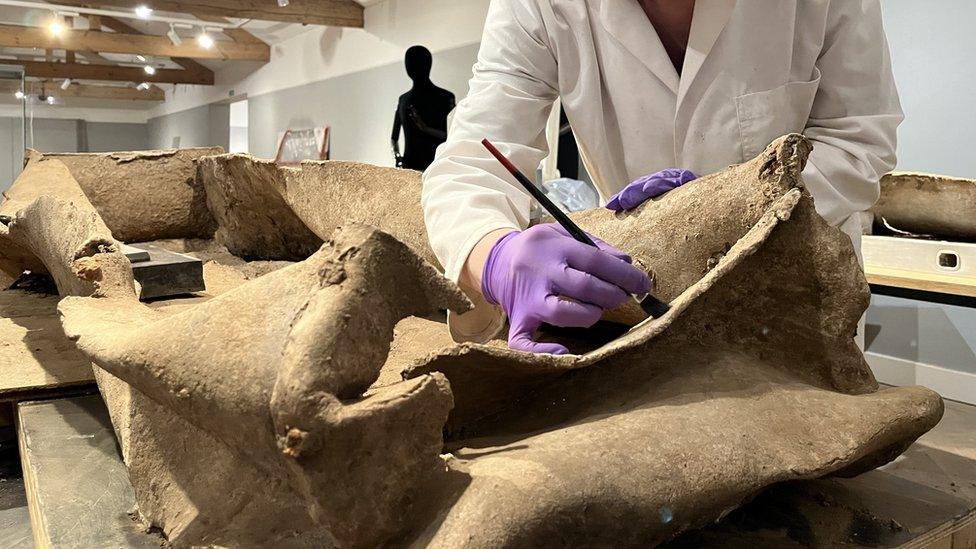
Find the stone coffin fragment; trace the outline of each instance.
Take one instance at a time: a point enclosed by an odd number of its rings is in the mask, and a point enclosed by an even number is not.
[[[976,240],[976,180],[948,176],[903,172],[895,172],[882,177],[880,198],[871,211],[874,215],[876,227],[880,230],[893,229],[919,235]]]
[[[204,189],[196,177],[195,161],[201,157],[223,153],[220,147],[166,150],[101,153],[41,153],[32,150],[28,152],[29,162],[57,160],[65,165],[90,202],[117,239],[124,242],[137,242],[163,238],[211,238],[217,225],[207,208]]]
[[[107,405],[139,505],[139,513],[149,524],[161,526],[174,545],[207,544],[218,538],[226,545],[273,545],[281,547],[319,547],[331,545],[333,539],[329,532],[312,521],[299,497],[283,479],[271,477],[207,433],[102,369],[94,367],[95,378]],[[116,248],[115,239],[64,164],[56,160],[30,163],[8,191],[0,210],[0,254],[4,268],[18,273],[25,268],[36,268],[52,275],[61,295],[92,296],[118,303],[135,302],[136,296],[129,260]],[[256,531],[253,525],[260,522],[267,525]],[[119,308],[120,315],[130,309]]]
[[[426,479],[440,467],[441,431],[452,402],[449,389],[439,374],[398,383],[361,399],[384,363],[395,324],[406,316],[432,313],[441,307],[464,311],[469,305],[461,292],[394,238],[364,226],[352,225],[342,229],[310,258],[242,285],[203,304],[177,314],[161,315],[130,299],[66,298],[59,306],[67,335],[97,364],[188,421],[203,428],[274,477],[290,479],[294,490],[306,498],[309,514],[330,527],[339,540],[366,547],[399,530],[408,505]]]
[[[105,370],[100,383],[121,438],[142,514],[177,545],[373,547],[379,545],[447,547],[648,546],[717,519],[770,484],[791,479],[857,473],[892,459],[941,418],[942,404],[936,393],[916,387],[879,390],[851,336],[869,295],[849,239],[818,216],[799,176],[811,147],[801,135],[790,135],[776,141],[756,159],[701,179],[623,216],[595,210],[577,216],[584,228],[624,249],[655,276],[659,295],[672,302],[670,313],[629,329],[545,332],[580,354],[560,357],[513,352],[497,341],[489,345],[448,344],[445,324],[407,315],[468,306],[459,291],[420,258],[429,257],[419,204],[419,180],[403,180],[413,198],[375,193],[365,200],[361,189],[395,172],[348,163],[307,163],[293,170],[225,156],[199,162],[216,223],[243,231],[269,201],[276,196],[274,210],[291,216],[325,244],[293,265],[244,283],[206,303],[163,314],[138,303],[118,251],[87,256],[69,270],[87,285],[69,290],[60,307],[67,333]],[[239,242],[264,258],[302,251],[246,235]],[[49,261],[68,261],[66,255],[35,250],[44,240],[19,238],[16,244]],[[387,232],[337,220],[346,212]],[[264,175],[227,178],[232,169]],[[229,244],[238,231],[223,232]]]
[[[438,370],[447,376],[456,400],[449,427],[452,469],[471,476],[443,516],[420,535],[417,542],[434,547],[593,546],[612,540],[617,546],[650,546],[716,520],[771,484],[787,480],[858,474],[894,458],[942,417],[942,399],[920,386],[879,390],[852,338],[857,320],[866,305],[867,289],[849,238],[820,219],[798,177],[809,149],[795,137],[768,148],[763,157],[681,189],[670,206],[666,198],[629,215],[634,224],[654,226],[654,217],[688,205],[685,214],[722,215],[725,225],[713,227],[714,247],[703,246],[680,260],[694,270],[699,264],[706,274],[674,298],[671,311],[588,353],[567,357],[529,355],[494,346],[466,345],[451,347],[423,358],[405,372],[408,376]],[[611,215],[595,212],[585,215],[584,228],[620,242],[632,233],[611,231]],[[736,196],[748,202],[758,198],[759,219],[752,224],[750,211],[711,197]],[[684,242],[682,223],[674,222],[675,232],[659,237]],[[638,257],[653,246],[629,250]],[[723,236],[736,242],[725,250]],[[733,235],[751,223],[741,239]]]

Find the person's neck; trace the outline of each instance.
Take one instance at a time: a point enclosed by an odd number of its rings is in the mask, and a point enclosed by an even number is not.
[[[696,0],[639,0],[640,4],[659,37],[676,70],[680,73],[689,38],[691,25]]]

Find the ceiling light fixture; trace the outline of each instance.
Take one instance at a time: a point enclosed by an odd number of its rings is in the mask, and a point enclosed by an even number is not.
[[[59,87],[63,90],[67,90],[71,84],[72,83],[71,79],[65,79]]]
[[[141,62],[143,63],[147,62],[147,58],[145,56],[138,54],[136,54],[136,59]]]
[[[139,90],[147,90],[151,87],[150,84],[146,82],[142,82],[137,86],[135,87]]]
[[[143,67],[145,73],[151,76],[156,74],[156,69],[152,66],[147,64]]]
[[[60,18],[57,14],[53,14],[52,18],[48,25],[48,29],[51,34],[55,36],[59,36],[64,32],[65,28],[64,24]]]
[[[14,95],[16,99],[21,100],[25,98],[26,97],[23,91],[21,90],[17,90]]]
[[[205,49],[211,49],[214,45],[214,41],[212,37],[204,30],[197,36],[197,41],[200,46]]]
[[[153,10],[147,6],[143,5],[135,7],[134,12],[138,18],[143,19],[148,19],[152,16]]]
[[[54,105],[55,103],[55,98],[56,97],[48,95],[46,100],[49,105]]]
[[[171,29],[167,32],[167,36],[173,44],[174,46],[178,46],[182,44],[182,39],[176,30],[175,26],[171,23],[170,28]]]
[[[289,4],[289,0],[277,0],[277,3],[279,7],[287,7]]]

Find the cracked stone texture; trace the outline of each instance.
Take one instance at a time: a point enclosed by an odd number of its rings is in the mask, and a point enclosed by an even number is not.
[[[871,211],[879,228],[883,228],[882,218],[893,228],[911,233],[951,238],[976,239],[976,180],[949,176],[904,172],[894,172],[882,177],[880,198]]]
[[[82,257],[70,264],[83,286],[65,281],[61,309],[66,332],[105,370],[100,381],[124,449],[142,515],[181,547],[195,544],[371,547],[379,545],[444,547],[643,546],[660,543],[683,531],[713,522],[769,485],[785,480],[858,473],[890,461],[941,418],[939,395],[918,386],[880,390],[851,338],[869,293],[849,239],[818,216],[799,176],[811,147],[801,135],[780,138],[754,160],[688,184],[625,216],[596,210],[577,215],[583,227],[628,251],[656,276],[659,295],[671,301],[670,313],[632,327],[603,324],[591,330],[546,332],[580,354],[572,356],[532,355],[506,349],[500,340],[487,345],[453,344],[431,309],[467,307],[461,293],[421,259],[429,254],[419,225],[419,181],[403,180],[417,191],[410,202],[399,196],[377,221],[380,230],[338,220],[315,209],[315,176],[325,180],[357,221],[373,212],[361,196],[363,180],[387,175],[385,170],[348,164],[331,172],[327,161],[288,170],[223,156],[200,162],[201,178],[221,186],[229,216],[213,215],[246,231],[255,209],[278,197],[271,211],[291,215],[325,243],[307,258],[283,255],[283,233],[264,241],[254,235],[216,237],[232,252],[249,245],[257,258],[299,260],[255,279],[227,277],[229,290],[201,304],[153,309],[135,301],[128,265],[114,261],[117,251]],[[67,261],[72,256],[33,250],[47,241],[35,236],[15,243],[50,261]],[[71,251],[90,233],[68,228]],[[216,172],[232,168],[249,177],[231,178]],[[640,321],[628,311],[618,311],[621,321]],[[200,247],[219,259],[221,250]],[[59,185],[72,187],[62,172]]]
[[[98,153],[42,153],[32,150],[28,151],[29,162],[56,160],[61,162],[67,167],[89,201],[118,240],[125,242],[137,242],[165,238],[211,238],[217,226],[207,207],[203,186],[196,177],[195,162],[201,157],[223,153],[220,147],[171,150]]]

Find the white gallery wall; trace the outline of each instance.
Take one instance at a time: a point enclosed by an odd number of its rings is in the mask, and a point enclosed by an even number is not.
[[[169,121],[184,112],[246,96],[249,104],[248,116],[249,151],[257,156],[273,157],[279,134],[285,130],[329,125],[332,129],[332,158],[392,165],[389,140],[396,99],[411,86],[402,67],[403,54],[408,47],[420,43],[434,53],[433,81],[461,96],[465,95],[488,7],[488,0],[386,0],[366,7],[364,29],[316,27],[272,46],[270,62],[256,69],[237,64],[216,72],[216,86],[178,86],[167,94],[167,101],[149,113],[150,125],[166,126],[167,132],[151,132],[151,146],[169,147],[181,131],[188,136],[207,135],[207,117],[185,116],[179,121]],[[202,144],[191,138],[195,145],[210,144],[221,145],[229,139]]]
[[[971,134],[976,124],[976,34],[971,27],[976,19],[976,0],[935,0],[928,2],[913,0],[882,0],[884,19],[890,45],[893,68],[906,118],[899,131],[898,170],[926,172],[976,178],[976,151]],[[887,379],[900,384],[917,382],[945,390],[953,398],[976,402],[976,309],[874,294],[867,316],[867,349],[881,358],[872,362]]]
[[[972,146],[972,132],[976,125],[976,33],[973,28],[976,17],[976,1],[972,0],[882,0],[884,22],[888,35],[894,72],[906,118],[899,132],[898,169],[976,178],[976,154]]]

